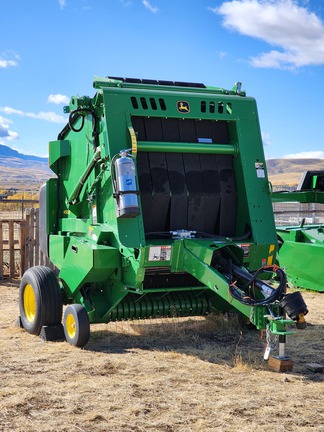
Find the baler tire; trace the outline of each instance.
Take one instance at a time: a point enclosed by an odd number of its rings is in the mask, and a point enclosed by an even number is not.
[[[65,336],[68,343],[72,345],[80,348],[85,346],[89,340],[90,336],[90,324],[88,315],[86,309],[82,305],[78,304],[71,304],[73,305],[68,305],[64,313],[63,322]]]
[[[20,320],[22,325],[29,334],[39,335],[43,326],[48,326],[60,324],[62,319],[62,312],[63,308],[60,287],[56,276],[50,268],[43,266],[36,266],[28,269],[23,275],[20,283],[19,296],[19,300]]]

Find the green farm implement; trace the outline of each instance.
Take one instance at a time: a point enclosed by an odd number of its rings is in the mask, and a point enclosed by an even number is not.
[[[286,337],[286,324],[296,321],[298,327],[304,327],[307,308],[301,296],[286,294],[286,274],[276,266],[277,238],[255,99],[246,96],[239,83],[229,90],[194,83],[118,78],[94,78],[95,97],[73,97],[64,112],[70,115],[68,123],[58,135],[58,139],[49,143],[49,164],[56,177],[49,179],[40,191],[40,236],[42,249],[56,268],[56,273],[45,266],[28,269],[22,278],[20,290],[20,318],[22,326],[29,332],[49,339],[62,329],[62,305],[66,305],[63,321],[65,339],[74,346],[83,346],[89,341],[90,324],[138,318],[206,315],[215,311],[235,312],[252,321],[255,326]]]
[[[324,288],[321,265],[324,259],[324,224],[308,224],[304,218],[299,225],[281,226],[276,228],[280,247],[279,252],[279,261],[281,266],[285,266],[289,282],[294,286],[313,290],[323,292]],[[290,192],[276,192],[272,194],[272,202],[286,202],[315,203],[324,204],[324,171],[306,171],[302,177],[296,191]]]

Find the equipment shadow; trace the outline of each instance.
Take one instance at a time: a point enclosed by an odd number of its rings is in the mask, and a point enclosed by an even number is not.
[[[100,325],[98,330],[94,324],[91,328],[90,340],[85,349],[95,352],[129,355],[143,351],[166,352],[174,352],[184,355],[193,356],[205,362],[233,367],[240,366],[257,370],[267,370],[267,363],[263,358],[266,342],[266,333],[251,329],[243,328],[236,314],[218,314],[205,317],[152,319],[133,321],[114,322],[104,325]],[[324,373],[315,373],[307,368],[307,364],[316,362],[321,363],[324,353],[324,349],[317,335],[323,334],[323,326],[308,324],[308,330],[296,331],[296,334],[287,337],[286,352],[292,359],[294,363],[292,374],[302,375],[304,379],[311,381],[324,381]],[[274,349],[270,354],[276,356],[279,352],[274,346],[276,342],[273,338],[272,342]]]

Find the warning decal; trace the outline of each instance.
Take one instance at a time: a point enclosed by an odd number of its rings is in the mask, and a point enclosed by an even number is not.
[[[264,164],[261,162],[256,162],[255,165],[256,173],[258,178],[265,178]]]
[[[149,261],[168,261],[170,260],[171,252],[171,246],[153,246],[149,248]]]

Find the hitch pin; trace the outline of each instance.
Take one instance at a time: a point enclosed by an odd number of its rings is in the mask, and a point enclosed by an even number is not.
[[[265,357],[263,357],[266,362],[269,358],[271,349],[270,345],[267,345],[265,349],[264,356]]]
[[[266,327],[266,341],[267,343],[264,354],[264,359],[266,362],[269,358],[270,353],[271,349],[271,339],[270,326],[270,322],[269,322]]]

